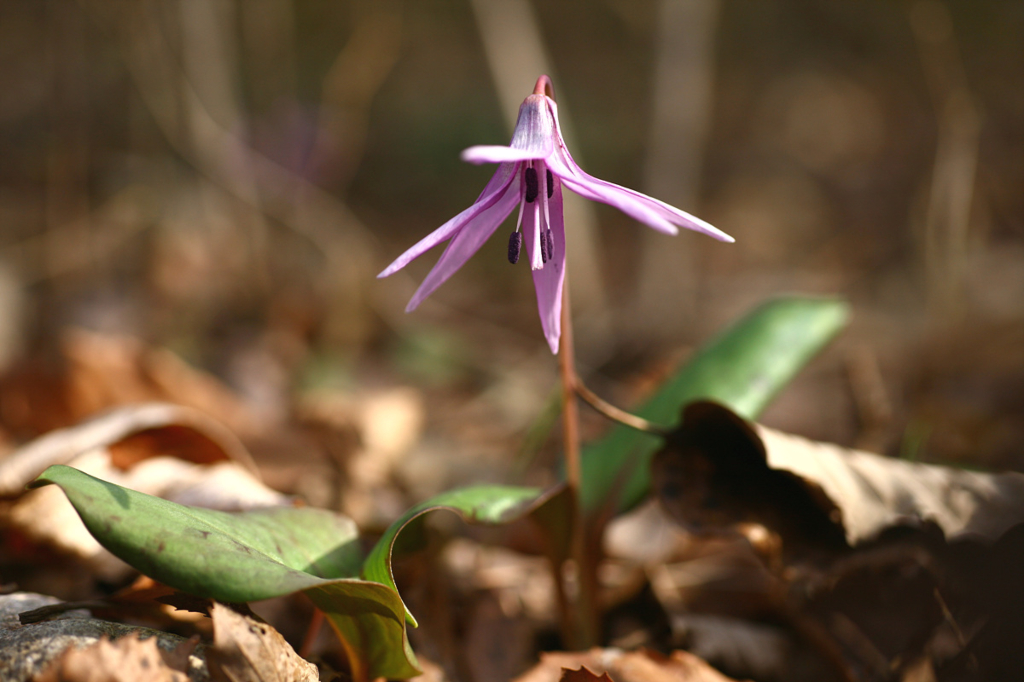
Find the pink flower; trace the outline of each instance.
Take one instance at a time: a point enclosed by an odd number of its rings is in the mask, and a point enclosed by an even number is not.
[[[560,317],[566,258],[562,192],[563,186],[586,198],[608,204],[654,229],[672,235],[678,234],[677,226],[701,232],[722,241],[733,242],[732,238],[704,221],[649,196],[588,175],[574,162],[563,141],[548,77],[541,76],[534,91],[521,106],[510,146],[474,146],[462,152],[462,160],[474,163],[499,163],[496,173],[473,204],[409,249],[379,274],[379,278],[389,276],[442,241],[451,241],[408,304],[406,311],[412,311],[463,265],[482,245],[518,205],[519,217],[509,242],[509,260],[514,264],[517,260],[524,240],[533,275],[543,331],[553,353],[559,351]]]

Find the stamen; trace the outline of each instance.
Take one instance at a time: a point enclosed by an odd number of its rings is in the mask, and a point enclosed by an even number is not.
[[[553,197],[554,189],[553,177],[552,173],[549,169],[546,171],[547,191],[547,196],[549,199]]]
[[[545,193],[540,202],[543,209],[543,221],[539,227],[540,245],[542,252],[542,258],[545,263],[552,258],[552,252],[549,247],[551,218],[550,217],[550,204],[549,200],[551,196],[550,188],[552,175],[545,166],[545,179],[548,184],[548,188]]]
[[[524,179],[526,187],[525,192],[525,201],[528,203],[533,203],[536,199],[538,195],[538,179],[536,169],[527,167],[525,170],[524,175]]]
[[[540,228],[540,202],[536,202],[532,205],[533,215],[533,222],[530,237],[533,241],[532,250],[530,251],[531,259],[531,270],[539,270],[544,267],[543,254],[544,256],[543,238],[543,234]]]
[[[551,229],[547,229],[545,235],[545,239],[544,239],[548,261],[553,259],[553,238]]]
[[[518,261],[520,256],[523,240],[522,232],[514,231],[510,236],[508,246],[508,259],[511,264],[516,264]]]

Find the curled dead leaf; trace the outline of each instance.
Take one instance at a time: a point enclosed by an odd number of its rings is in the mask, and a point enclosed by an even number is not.
[[[316,666],[301,658],[274,628],[250,616],[241,614],[222,604],[215,603],[211,609],[214,631],[214,644],[206,653],[211,679],[223,682],[318,682],[320,678]]]
[[[1024,521],[1024,474],[1017,472],[989,473],[908,461],[813,441],[757,425],[756,429],[767,453],[769,465],[776,469],[789,471],[819,486],[840,509],[847,540],[853,545],[872,539],[888,527],[905,525],[916,526],[924,522],[935,522],[950,541],[973,537],[992,543],[1015,525]]]
[[[55,489],[43,489],[25,492],[25,486],[51,464],[66,464],[107,481],[184,504],[229,511],[290,505],[292,499],[264,485],[254,473],[255,467],[247,450],[229,430],[195,409],[162,403],[124,406],[69,428],[59,429],[31,441],[0,462],[0,496],[20,496],[8,511],[7,522],[33,542],[50,545],[86,560],[94,571],[106,579],[118,580],[130,570],[101,547],[83,525],[64,495]]]
[[[802,543],[822,549],[835,549],[872,540],[888,528],[935,523],[949,540],[972,536],[992,543],[1014,525],[1024,522],[1024,473],[985,473],[912,462],[816,442],[749,424],[720,404],[695,402],[685,408],[681,425],[669,435],[665,448],[655,457],[653,475],[658,496],[676,519],[688,527],[723,527],[743,522],[759,523],[779,533],[792,545]]]
[[[187,461],[202,464],[226,460],[238,461],[251,471],[257,471],[252,457],[238,438],[211,418],[196,410],[164,402],[147,402],[106,412],[74,426],[54,430],[24,445],[9,455],[0,466],[0,497],[13,497],[25,491],[25,486],[52,464],[68,464],[78,456],[91,451],[122,446],[112,461],[117,468],[126,469],[141,460],[159,455],[173,455]]]
[[[91,418],[77,425],[52,431],[31,441],[10,454],[0,465],[0,496],[15,496],[23,492],[26,485],[52,464],[67,464],[81,454],[98,449],[115,449],[111,461],[115,467],[126,469],[146,458],[161,455],[171,455],[200,465],[229,459],[238,462],[253,472],[257,471],[251,456],[235,435],[216,421],[196,409],[165,403],[145,403],[118,408]]]
[[[743,544],[765,564],[767,607],[779,614],[846,679],[853,679],[852,670],[869,670],[881,680],[927,652],[928,643],[943,636],[943,627],[958,632],[952,651],[985,671],[1012,667],[1012,653],[1016,648],[989,634],[1013,632],[1021,611],[1020,577],[1024,568],[1024,474],[974,472],[902,460],[810,441],[749,424],[719,405],[702,401],[686,407],[682,425],[672,432],[653,462],[652,480],[664,509],[684,527],[729,532],[737,539],[745,527],[779,535],[782,550],[760,552],[774,543],[756,542],[748,532]],[[688,577],[665,570],[654,582],[658,593],[693,606]],[[692,560],[680,568],[691,573]],[[985,623],[998,624],[986,632]]]

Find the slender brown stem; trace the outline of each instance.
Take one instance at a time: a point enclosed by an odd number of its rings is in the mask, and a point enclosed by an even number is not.
[[[568,279],[563,283],[561,321],[561,335],[559,353],[559,366],[562,389],[562,415],[564,444],[568,486],[579,499],[581,472],[578,421],[578,409],[575,400],[577,386],[574,355],[574,346],[568,288]]]
[[[561,331],[559,363],[563,402],[562,420],[567,477],[567,482],[574,504],[574,521],[572,525],[571,554],[576,565],[578,588],[575,601],[575,641],[565,643],[579,649],[585,649],[598,644],[597,575],[588,546],[588,520],[582,505],[581,484],[581,465],[578,410],[576,401],[577,377],[575,368],[572,320],[568,288],[568,278],[565,279],[562,294]]]
[[[575,390],[578,396],[586,402],[594,409],[609,419],[630,427],[637,430],[657,435],[666,435],[665,429],[647,420],[620,409],[604,400],[590,390],[577,375],[575,379]]]
[[[319,634],[325,619],[324,613],[318,608],[314,608],[309,625],[305,634],[299,650],[299,655],[305,658],[309,657],[316,639]]]
[[[553,86],[548,75],[541,75],[538,79],[535,85],[534,95],[544,95],[554,100]]]

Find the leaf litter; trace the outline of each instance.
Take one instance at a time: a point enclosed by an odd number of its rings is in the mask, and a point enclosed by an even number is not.
[[[213,643],[206,653],[211,679],[220,682],[318,682],[320,678],[316,666],[297,655],[294,650],[275,629],[249,615],[241,614],[222,604],[214,604],[210,614],[213,622],[214,636]]]
[[[690,534],[717,539],[691,541],[690,553],[651,570],[664,605],[679,611],[673,622],[685,624],[687,610],[726,606],[730,601],[715,591],[755,587],[758,615],[782,622],[805,643],[812,643],[845,679],[884,679],[924,658],[954,666],[969,657],[976,671],[996,671],[1007,665],[1007,654],[993,652],[1021,633],[1018,611],[1024,600],[1019,581],[1024,562],[1024,475],[1014,472],[987,474],[899,460],[814,442],[751,425],[720,405],[696,402],[686,408],[682,421],[655,458],[652,475],[661,507]],[[692,550],[709,542],[729,542],[730,552],[713,551],[710,565]],[[736,580],[740,564],[762,577]]]
[[[928,661],[930,656],[953,665],[963,658],[969,668],[973,650],[997,647],[999,627],[986,627],[977,620],[964,619],[960,612],[992,598],[990,593],[967,596],[950,591],[950,582],[936,579],[935,562],[969,566],[974,572],[957,574],[955,583],[965,576],[968,582],[978,580],[976,549],[966,549],[963,543],[944,553],[935,547],[946,547],[969,529],[986,528],[990,540],[997,537],[999,524],[976,526],[961,522],[969,517],[961,503],[952,523],[927,514],[923,496],[910,495],[903,507],[894,507],[884,496],[874,495],[876,507],[864,514],[871,522],[861,525],[854,536],[862,547],[851,552],[846,526],[837,525],[844,542],[836,542],[834,532],[822,536],[804,523],[775,524],[757,512],[749,519],[751,502],[740,503],[727,495],[710,506],[702,496],[691,496],[691,508],[673,515],[688,528],[701,523],[705,530],[725,531],[737,539],[709,540],[676,526],[677,535],[660,547],[661,558],[642,560],[649,580],[626,578],[612,604],[637,604],[641,594],[653,594],[655,608],[668,610],[669,638],[647,632],[639,639],[629,634],[628,642],[652,642],[666,652],[683,645],[739,677],[747,675],[756,679],[793,679],[794,668],[760,660],[750,653],[762,647],[785,649],[794,660],[800,660],[799,650],[818,663],[810,668],[821,674],[818,679],[827,679],[829,667],[819,665],[822,658],[836,661],[858,679],[870,679],[895,664],[901,670],[922,670],[915,662]],[[497,623],[510,615],[522,619],[516,627],[529,638],[527,633],[551,627],[551,620],[537,617],[543,608],[551,609],[551,596],[531,596],[521,603],[515,595],[514,578],[503,577],[502,569],[480,567],[469,571],[454,588],[464,594],[465,615],[453,615],[463,625],[454,625],[454,632],[466,627],[479,634],[493,628],[495,646],[500,646],[502,629]],[[863,501],[855,495],[826,494],[828,489],[810,474],[795,477],[800,485],[793,489],[793,470],[799,471],[798,465],[773,467],[790,473],[783,491],[803,490],[797,509],[814,510],[815,523],[836,525],[836,520],[851,519]],[[134,439],[129,429],[120,433],[132,446],[122,449],[121,466],[107,464],[115,476],[130,472],[155,459],[150,453],[182,441],[178,433],[169,439],[159,437],[159,429],[151,431],[156,438]],[[872,626],[870,608],[858,612],[850,605],[875,603],[879,598],[892,599],[901,594],[910,595],[900,610],[922,614],[920,623],[903,623],[903,629],[879,630]],[[917,547],[902,545],[895,552],[887,537],[892,528],[908,526],[926,532],[930,521],[941,533],[933,538],[916,536]],[[1020,565],[1011,540],[990,549],[991,558],[980,561],[995,577],[999,586],[999,557],[1009,557],[1009,565]],[[730,600],[741,608],[733,615],[704,621],[686,611],[728,608]],[[760,436],[767,450],[767,461],[774,466],[772,444],[788,437],[747,426],[746,430]],[[808,598],[794,602],[784,599],[785,585],[801,585],[808,589]],[[498,670],[485,657],[472,665],[479,680]],[[752,622],[766,617],[782,622],[759,632],[756,627],[745,635]],[[997,605],[989,609],[996,623],[1014,623],[1012,614],[1004,615]],[[432,651],[422,631],[414,631],[418,648]],[[946,481],[985,481],[987,477],[971,475],[961,478],[953,474]],[[387,473],[372,472],[377,486],[389,486]],[[203,453],[202,439],[192,441],[199,447],[177,448],[181,452]],[[322,421],[335,418],[320,408],[309,414]],[[992,498],[1012,501],[1013,495],[998,496],[998,486],[988,486]],[[824,445],[806,443],[802,450],[817,453]],[[395,454],[408,445],[380,446]],[[864,454],[848,457],[840,452],[835,458],[856,460]],[[971,494],[986,491],[985,485],[974,485]],[[440,674],[426,658],[422,667]],[[879,592],[879,585],[888,582],[890,592]],[[988,508],[993,518],[999,517],[996,505]],[[659,495],[670,509],[673,500]],[[609,589],[616,582],[605,573]],[[342,668],[346,667],[343,656],[335,661]],[[114,458],[121,442],[113,443]],[[983,501],[972,503],[978,508],[985,508]],[[926,544],[940,537],[941,544]],[[342,422],[331,428],[348,428]],[[893,645],[887,649],[883,644],[888,639]],[[486,603],[498,605],[496,613]],[[901,654],[914,660],[898,660]],[[623,576],[636,574],[626,569]],[[822,537],[834,538],[822,544]],[[886,511],[880,516],[877,505]],[[812,461],[817,455],[804,456]],[[122,452],[136,453],[125,457]]]
[[[135,682],[142,680],[157,682],[189,682],[188,663],[190,652],[195,649],[197,642],[192,640],[187,641],[171,652],[161,650],[153,638],[144,639],[129,635],[116,640],[104,637],[92,645],[81,649],[69,648],[39,675],[35,676],[33,682]]]

